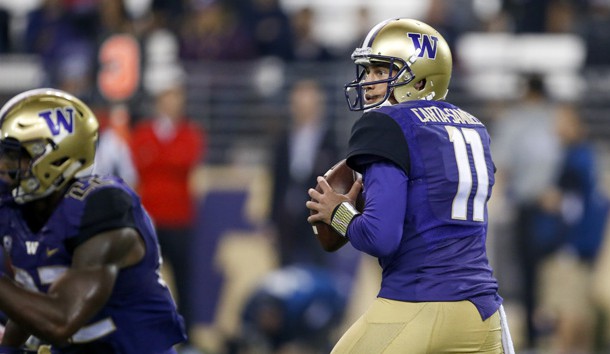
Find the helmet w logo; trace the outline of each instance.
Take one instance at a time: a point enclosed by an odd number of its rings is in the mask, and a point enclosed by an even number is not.
[[[418,33],[406,33],[412,41],[416,51],[419,49],[419,53],[418,57],[422,57],[426,56],[430,59],[435,59],[436,57],[437,51],[438,37],[426,34]]]
[[[73,133],[74,127],[74,107],[66,107],[64,108],[57,108],[53,110],[39,112],[39,117],[42,117],[46,122],[51,132],[54,136],[60,134],[62,128],[66,130],[69,134]]]

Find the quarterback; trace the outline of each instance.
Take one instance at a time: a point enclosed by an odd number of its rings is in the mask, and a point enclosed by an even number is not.
[[[350,110],[366,111],[352,127],[347,156],[347,165],[362,174],[362,184],[356,183],[347,194],[336,194],[322,176],[317,178],[322,191],[310,189],[307,207],[318,212],[308,218],[309,223],[324,222],[330,225],[348,224],[344,235],[355,248],[377,258],[382,270],[381,290],[372,305],[339,340],[331,353],[514,353],[497,284],[488,261],[485,243],[488,225],[487,202],[491,195],[495,169],[490,152],[490,138],[484,125],[476,117],[445,101],[452,71],[452,57],[448,44],[436,30],[421,21],[397,18],[385,21],[372,28],[360,47],[353,52],[352,59],[356,65],[356,79],[344,87]],[[361,187],[366,201],[362,214],[353,206]]]
[[[21,352],[19,348],[31,337],[51,346],[52,353],[127,353],[134,354],[151,353],[166,354],[175,353],[173,346],[185,340],[184,325],[167,288],[159,276],[160,255],[153,226],[137,195],[119,178],[86,175],[93,162],[98,134],[98,122],[89,108],[73,95],[54,89],[35,89],[18,95],[5,104],[0,111],[0,179],[6,190],[0,210],[0,235],[7,266],[0,280],[0,310],[9,318],[0,347],[0,354]]]

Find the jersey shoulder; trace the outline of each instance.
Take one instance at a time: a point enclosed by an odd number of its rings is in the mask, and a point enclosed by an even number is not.
[[[92,175],[77,179],[66,192],[65,198],[83,202],[85,201],[98,191],[106,191],[114,189],[118,189],[130,194],[132,189],[123,181],[120,178],[112,176],[106,176]]]
[[[362,173],[364,166],[370,163],[381,160],[388,160],[394,163],[407,173],[409,169],[409,147],[402,127],[396,119],[385,111],[379,110],[372,110],[367,112],[353,125],[348,145],[347,159],[347,163],[350,168]]]
[[[81,215],[81,223],[85,222],[89,217],[98,222],[103,220],[118,217],[132,208],[132,207],[140,201],[135,193],[122,179],[112,176],[101,176],[93,175],[76,180],[70,187],[65,196],[65,203],[62,203],[62,207],[72,211],[74,215]]]
[[[77,179],[67,192],[64,201],[61,205],[62,210],[66,222],[74,227],[77,236],[71,245],[72,248],[90,238],[104,231],[126,227],[136,227],[132,211],[138,201],[134,192],[120,178],[109,176],[94,176]]]

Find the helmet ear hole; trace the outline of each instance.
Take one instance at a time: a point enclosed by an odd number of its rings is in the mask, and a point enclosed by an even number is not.
[[[69,160],[69,158],[67,157],[63,157],[61,158],[56,160],[51,163],[52,166],[58,167],[62,166],[65,162]]]
[[[414,84],[414,88],[419,91],[421,91],[425,89],[427,81],[426,79],[423,79]]]

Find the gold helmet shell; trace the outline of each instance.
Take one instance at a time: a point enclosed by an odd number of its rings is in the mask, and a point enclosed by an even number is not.
[[[402,18],[394,18],[382,22],[373,27],[364,40],[361,46],[354,51],[351,57],[356,65],[357,71],[355,80],[345,85],[346,99],[351,110],[362,110],[381,105],[392,96],[398,103],[413,100],[444,100],[447,94],[452,71],[452,57],[450,49],[447,43],[440,33],[430,26],[420,21]],[[364,100],[364,87],[370,84],[388,83],[386,96],[383,100],[367,105]],[[389,79],[373,82],[364,82],[366,67],[372,65],[390,65],[391,73]],[[422,88],[420,82],[424,84]]]
[[[26,91],[12,98],[0,110],[0,146],[16,148],[27,153],[31,160],[27,172],[19,181],[19,185],[12,193],[19,204],[42,198],[62,188],[75,177],[77,173],[91,167],[94,161],[98,135],[99,123],[90,108],[79,99],[66,92],[50,88],[44,88]]]

